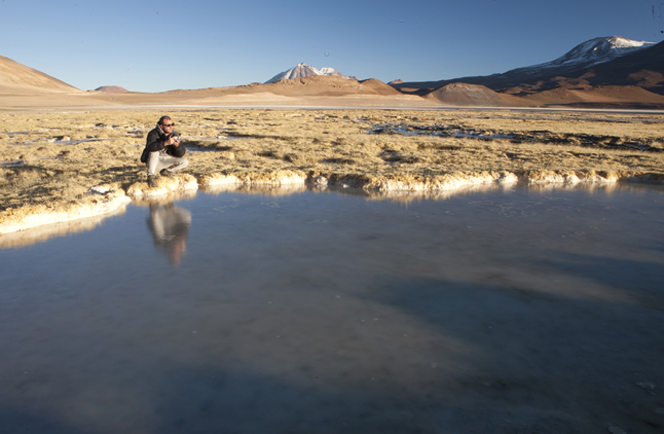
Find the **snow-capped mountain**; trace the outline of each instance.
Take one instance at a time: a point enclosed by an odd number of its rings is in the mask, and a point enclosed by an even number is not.
[[[622,56],[654,46],[655,43],[643,41],[636,41],[614,36],[612,37],[604,37],[592,39],[578,45],[562,56],[550,62],[512,70],[505,73],[520,73],[533,74],[540,73],[545,70],[574,69],[581,67],[587,67],[598,64],[607,62]]]
[[[351,79],[356,79],[355,77],[343,75],[334,69],[329,67],[322,68],[320,70],[306,64],[300,63],[294,67],[277,75],[264,83],[267,84],[283,80],[306,77],[318,75],[333,76]]]
[[[483,85],[497,91],[503,91],[511,87],[526,84],[532,84],[543,81],[547,82],[555,76],[578,77],[584,74],[588,69],[652,48],[655,44],[650,42],[630,40],[622,37],[613,36],[597,38],[581,43],[562,56],[552,61],[536,65],[514,69],[507,72],[484,76],[465,77],[425,82],[410,82],[394,84],[393,86],[398,89],[406,88],[415,89],[422,89],[417,94],[422,94],[450,83],[459,82]]]

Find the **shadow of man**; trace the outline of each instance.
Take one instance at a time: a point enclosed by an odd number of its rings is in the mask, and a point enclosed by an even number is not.
[[[154,203],[149,205],[150,213],[147,222],[153,237],[155,245],[165,252],[173,266],[178,267],[186,250],[187,238],[191,222],[191,213],[184,209],[179,208],[170,203],[163,205]]]

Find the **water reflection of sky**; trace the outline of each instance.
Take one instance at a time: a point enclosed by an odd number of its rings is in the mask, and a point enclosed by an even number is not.
[[[467,193],[440,200],[369,200],[360,194],[298,192],[290,195],[204,194],[171,203],[128,207],[125,213],[100,222],[93,231],[73,233],[24,247],[0,250],[0,382],[0,426],[39,432],[333,432],[604,432],[610,423],[630,431],[655,432],[664,404],[648,390],[649,385],[664,386],[661,368],[664,364],[664,196],[662,188],[618,188],[612,191],[509,189],[503,192]],[[177,261],[172,256],[174,240],[186,239]]]

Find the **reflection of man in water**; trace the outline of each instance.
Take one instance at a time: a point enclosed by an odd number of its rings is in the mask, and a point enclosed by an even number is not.
[[[185,252],[187,238],[191,221],[191,215],[189,211],[176,207],[172,203],[162,206],[155,204],[150,204],[150,215],[147,222],[154,238],[155,245],[164,249],[172,263],[176,266],[178,266]]]

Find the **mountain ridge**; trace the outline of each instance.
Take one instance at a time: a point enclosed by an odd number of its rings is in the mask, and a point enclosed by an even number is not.
[[[541,81],[548,81],[557,76],[563,76],[569,78],[577,78],[583,75],[589,69],[631,55],[650,50],[660,44],[643,41],[635,41],[617,36],[590,39],[579,44],[563,55],[552,61],[530,66],[516,68],[505,72],[482,76],[471,76],[433,81],[393,83],[394,87],[406,93],[424,95],[433,90],[454,82],[483,85],[497,92],[504,92],[515,86],[534,85]]]

